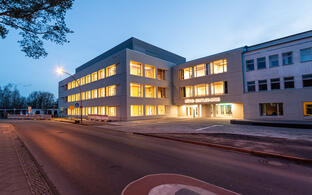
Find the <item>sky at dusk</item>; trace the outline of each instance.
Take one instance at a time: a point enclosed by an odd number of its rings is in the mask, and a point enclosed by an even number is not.
[[[240,0],[220,0],[216,1],[208,0],[159,0],[155,1],[137,0],[112,1],[104,0],[75,0],[73,8],[66,16],[67,25],[75,32],[67,37],[71,42],[61,46],[45,41],[45,47],[48,53],[48,57],[37,60],[27,57],[21,51],[17,42],[20,38],[17,32],[11,29],[6,39],[0,39],[0,87],[10,83],[16,84],[21,93],[26,96],[34,90],[49,91],[58,96],[57,92],[58,82],[66,77],[55,74],[56,66],[62,66],[67,72],[74,73],[75,68],[131,37],[135,37],[142,40],[177,54],[186,57],[187,61],[247,45],[251,45],[305,31],[312,30],[312,0],[264,0],[260,1]]]

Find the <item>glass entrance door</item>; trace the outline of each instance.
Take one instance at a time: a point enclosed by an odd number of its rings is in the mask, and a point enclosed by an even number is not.
[[[193,118],[200,117],[201,115],[201,105],[188,105],[184,108],[186,108],[185,112],[187,117]]]

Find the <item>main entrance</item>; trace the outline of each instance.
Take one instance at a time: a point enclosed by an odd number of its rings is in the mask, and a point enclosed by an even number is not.
[[[185,109],[186,116],[192,118],[201,117],[202,113],[201,114],[202,110],[202,106],[200,105],[189,105],[185,106],[186,111]]]

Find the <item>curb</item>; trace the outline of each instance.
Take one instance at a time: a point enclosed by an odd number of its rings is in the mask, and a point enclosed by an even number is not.
[[[263,121],[257,121],[239,120],[230,120],[230,123],[233,124],[245,125],[260,126],[280,127],[287,128],[293,128],[308,129],[312,129],[312,124],[296,123],[277,122]]]
[[[162,136],[149,134],[141,133],[132,133],[138,135],[139,135],[152,137],[161,139],[165,139],[169,140],[182,142],[186,143],[199,145],[213,147],[222,149],[227,150],[235,151],[239,152],[246,153],[254,155],[267,157],[276,158],[293,161],[298,163],[302,163],[311,165],[312,163],[312,159],[309,159],[291,156],[278,154],[276,153],[270,153],[257,151],[244,149],[235,147],[217,144],[208,143],[206,142],[194,141],[176,138]]]

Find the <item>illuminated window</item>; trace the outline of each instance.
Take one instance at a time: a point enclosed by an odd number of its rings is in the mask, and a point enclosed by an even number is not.
[[[91,91],[86,91],[86,100],[91,99]]]
[[[76,100],[75,96],[76,98],[75,94],[73,94],[71,100],[72,98],[72,102],[76,101]]]
[[[231,116],[232,114],[232,104],[226,103],[222,104],[216,104],[216,116],[218,117],[222,117]]]
[[[185,97],[193,97],[193,86],[186,86],[185,89]]]
[[[158,105],[158,115],[165,115],[166,110],[165,107],[166,109],[165,105]]]
[[[102,69],[98,71],[98,79],[102,79],[105,78],[105,69]]]
[[[81,81],[81,85],[85,85],[85,77],[83,77],[79,80]]]
[[[90,83],[91,81],[91,77],[92,76],[88,75],[84,78],[86,78],[86,84]]]
[[[72,84],[72,88],[75,88],[76,86],[76,82],[74,81],[73,80],[71,86]]]
[[[192,78],[193,76],[193,74],[192,67],[187,67],[189,68],[185,68],[181,70],[180,71],[180,78],[181,80],[188,79]]]
[[[200,85],[196,85],[194,86],[195,92],[195,96],[204,96],[209,95],[209,85],[207,84],[198,84]]]
[[[143,76],[143,65],[141,63],[133,61],[130,61],[130,75]]]
[[[71,86],[71,82],[69,82],[68,85],[68,89],[69,89],[73,88]]]
[[[77,79],[76,82],[76,87],[79,87],[80,85],[80,79]]]
[[[81,99],[84,100],[86,99],[86,95],[85,92],[82,92],[81,95],[82,96]]]
[[[143,116],[143,105],[131,105],[130,108],[130,115],[133,116]]]
[[[92,114],[97,114],[97,107],[92,107]]]
[[[111,76],[116,75],[116,64],[106,67],[106,77],[110,77]]]
[[[80,93],[77,93],[76,96],[76,101],[80,101]]]
[[[145,85],[145,97],[150,98],[156,98],[156,87],[151,85]]]
[[[227,72],[227,61],[226,59],[222,59],[220,60],[214,61],[210,63],[210,73],[213,74],[217,74],[225,72]]]
[[[206,64],[199,64],[201,65],[196,65],[194,68],[194,73],[195,75],[193,76],[198,77],[205,76],[206,74]]]
[[[162,69],[157,69],[157,79],[160,80],[165,80],[165,74],[166,70]]]
[[[98,90],[98,97],[105,97],[105,88],[101,88],[99,89]]]
[[[97,81],[97,72],[95,72],[91,74],[92,82]]]
[[[84,106],[82,109],[82,115],[85,116],[86,114],[86,108]]]
[[[97,94],[98,90],[97,89],[93,89],[95,90],[92,90],[92,99],[99,97],[98,96],[98,92]]]
[[[110,85],[112,86],[107,86],[106,89],[106,96],[115,96],[116,94],[116,85]]]
[[[158,98],[166,98],[166,88],[162,87],[158,87]]]
[[[106,115],[111,116],[116,116],[116,110],[117,110],[116,106],[107,106],[106,109]]]
[[[155,78],[156,74],[155,71],[155,67],[150,65],[145,65],[145,69],[144,67],[145,71],[145,77],[150,78],[156,79]]]
[[[155,115],[156,115],[156,105],[147,105],[145,106],[146,116]]]
[[[130,96],[135,97],[143,97],[143,85],[141,84],[134,83],[130,83]]]
[[[86,107],[86,115],[92,114],[92,107]]]
[[[224,86],[224,82],[222,81],[218,82],[211,83],[211,94],[216,95],[220,95],[225,93],[224,88],[225,88]]]
[[[99,106],[98,109],[98,114],[101,115],[105,115],[105,106]]]
[[[260,112],[260,116],[283,116],[283,103],[260,103],[259,106]]]
[[[69,102],[73,101],[71,99],[71,95],[69,95],[68,98],[68,102]]]
[[[304,116],[312,116],[312,102],[305,102],[303,103],[304,105]]]

